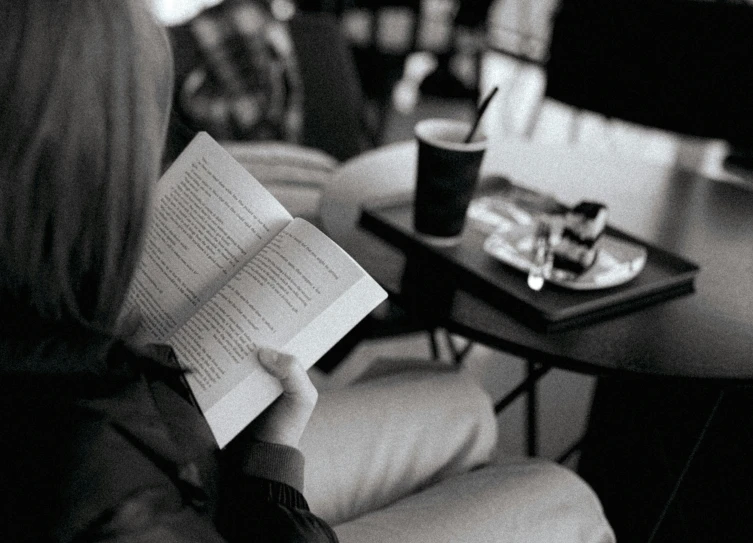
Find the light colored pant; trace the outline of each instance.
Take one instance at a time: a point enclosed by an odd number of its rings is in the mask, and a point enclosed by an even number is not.
[[[595,494],[576,474],[554,463],[538,460],[521,460],[486,466],[497,440],[497,426],[489,398],[477,383],[459,373],[418,368],[372,379],[341,389],[321,392],[319,402],[300,444],[306,459],[306,496],[312,510],[332,525],[343,543],[386,542],[428,543],[459,542],[572,542],[607,543],[615,540]]]

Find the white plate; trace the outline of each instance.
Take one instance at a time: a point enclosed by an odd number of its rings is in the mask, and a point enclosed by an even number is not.
[[[621,285],[635,278],[645,267],[647,256],[647,249],[643,246],[604,234],[597,242],[598,252],[597,260],[592,267],[582,274],[578,275],[566,270],[553,269],[547,281],[565,288],[575,290],[599,290]],[[532,264],[531,256],[534,237],[534,225],[522,225],[517,227],[495,231],[485,241],[484,250],[493,257],[527,274]]]

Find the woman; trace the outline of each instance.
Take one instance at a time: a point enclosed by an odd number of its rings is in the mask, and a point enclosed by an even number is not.
[[[302,457],[294,448],[316,400],[316,392],[300,366],[271,352],[259,359],[284,382],[288,394],[220,458],[202,418],[184,398],[178,370],[167,349],[136,349],[125,342],[116,324],[134,266],[138,259],[151,189],[158,177],[170,102],[172,65],[167,40],[141,1],[83,0],[3,2],[2,69],[0,124],[0,265],[2,432],[11,454],[0,486],[12,494],[3,507],[3,541],[155,540],[210,541],[269,538],[283,540],[334,541],[330,527],[309,512],[301,493]]]
[[[6,463],[0,481],[7,498],[2,501],[1,541],[145,541],[173,542],[267,541],[459,541],[540,540],[606,542],[613,538],[595,496],[575,475],[550,464],[523,462],[469,471],[488,461],[496,442],[496,424],[488,397],[478,385],[455,374],[417,370],[382,376],[335,393],[324,392],[312,416],[318,394],[297,361],[273,352],[258,352],[259,361],[281,381],[285,394],[220,453],[206,424],[186,392],[178,365],[168,346],[132,346],[118,320],[134,267],[139,257],[152,188],[159,174],[171,92],[171,59],[164,33],[156,26],[140,0],[29,0],[0,2],[4,30],[0,35],[0,276],[0,435],[4,438]],[[308,494],[314,515],[303,496],[303,455],[307,455]]]

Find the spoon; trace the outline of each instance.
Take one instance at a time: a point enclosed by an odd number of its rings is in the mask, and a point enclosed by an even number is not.
[[[534,236],[531,258],[532,260],[527,279],[527,283],[530,289],[536,291],[540,291],[543,287],[546,280],[550,278],[552,267],[552,258],[550,238],[551,236],[551,226],[544,220],[540,220],[537,224]]]

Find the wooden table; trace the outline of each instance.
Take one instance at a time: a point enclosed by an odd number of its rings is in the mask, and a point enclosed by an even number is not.
[[[528,358],[530,379],[517,390],[528,391],[529,454],[536,453],[535,380],[550,366],[597,375],[647,379],[671,390],[680,383],[708,386],[720,392],[712,408],[699,414],[705,425],[691,436],[695,444],[677,460],[679,475],[674,473],[660,505],[650,510],[650,516],[661,510],[651,536],[656,533],[670,508],[728,386],[753,383],[753,186],[717,181],[699,175],[594,152],[501,138],[491,141],[482,168],[482,176],[498,173],[524,186],[553,195],[568,205],[586,199],[601,201],[610,207],[610,224],[700,265],[693,293],[576,329],[545,333],[534,330],[468,292],[455,292],[451,306],[438,324],[469,339]],[[412,190],[415,177],[416,145],[408,141],[368,152],[345,163],[323,197],[322,218],[326,230],[389,291],[393,298],[414,311],[427,302],[413,292],[403,276],[409,260],[402,252],[357,227],[361,203]],[[649,486],[641,496],[656,491]]]

